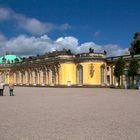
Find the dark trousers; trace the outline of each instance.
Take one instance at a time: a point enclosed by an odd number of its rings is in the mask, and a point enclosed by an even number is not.
[[[13,91],[13,89],[10,89],[10,96],[14,96]]]
[[[3,89],[0,89],[0,96],[3,96]]]

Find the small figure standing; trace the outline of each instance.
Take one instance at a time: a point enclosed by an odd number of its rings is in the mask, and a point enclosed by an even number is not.
[[[14,96],[13,89],[14,91],[14,85],[13,84],[9,84],[9,88],[10,96]]]
[[[0,83],[0,96],[3,96],[4,87],[4,83]]]

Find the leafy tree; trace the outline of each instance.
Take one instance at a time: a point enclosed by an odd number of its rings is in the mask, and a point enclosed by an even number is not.
[[[118,81],[118,88],[120,85],[120,76],[123,75],[124,70],[125,66],[125,62],[123,58],[122,57],[118,59],[115,64],[114,75],[117,77]]]
[[[139,65],[138,60],[137,61],[134,57],[130,62],[129,67],[129,74],[132,78],[132,87],[134,87],[134,79],[138,72]]]
[[[134,35],[133,41],[131,43],[131,48],[130,46],[129,51],[131,55],[140,54],[140,32],[136,32]]]

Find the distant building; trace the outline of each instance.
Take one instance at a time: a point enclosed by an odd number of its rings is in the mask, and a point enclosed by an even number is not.
[[[93,51],[93,52],[77,54],[72,54],[71,51],[64,50],[62,51],[56,51],[49,53],[47,53],[43,55],[31,56],[27,58],[23,58],[19,57],[12,53],[7,53],[4,55],[0,57],[0,82],[4,82],[6,84],[12,83],[16,85],[42,86],[109,86],[116,85],[116,81],[113,73],[114,71],[114,62],[120,57],[108,57],[107,58],[106,53],[97,53]],[[121,85],[125,87],[125,82],[130,83],[130,80],[126,70],[121,78]],[[129,63],[131,56],[127,55],[122,57]],[[138,74],[136,78],[137,83],[140,79],[140,74]],[[134,56],[134,57],[140,61],[140,55],[139,55]]]

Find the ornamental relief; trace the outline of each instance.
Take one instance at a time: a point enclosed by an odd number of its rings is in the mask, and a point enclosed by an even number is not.
[[[91,64],[90,67],[89,73],[91,78],[94,76],[94,70],[95,72],[93,64]]]

